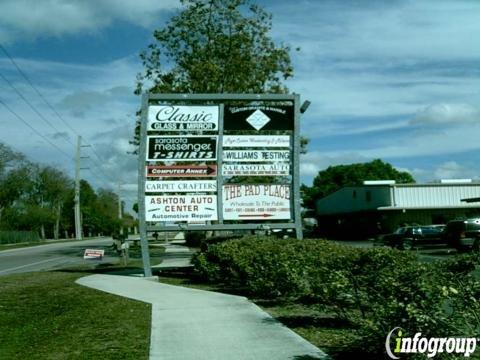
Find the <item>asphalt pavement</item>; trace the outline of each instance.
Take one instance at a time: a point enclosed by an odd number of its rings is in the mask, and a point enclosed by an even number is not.
[[[0,251],[0,276],[9,274],[38,271],[52,270],[67,266],[78,265],[107,262],[111,262],[118,258],[111,248],[112,240],[109,238],[94,238],[96,239],[83,240],[79,241],[73,240],[65,242],[48,244]],[[101,260],[83,260],[83,254],[86,248],[105,249],[106,256]]]

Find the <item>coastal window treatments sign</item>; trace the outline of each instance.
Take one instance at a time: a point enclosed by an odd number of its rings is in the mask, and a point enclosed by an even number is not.
[[[255,105],[250,105],[246,106],[225,106],[224,115],[224,130],[254,130],[258,131],[277,130],[294,130],[294,110],[293,106],[277,106]]]

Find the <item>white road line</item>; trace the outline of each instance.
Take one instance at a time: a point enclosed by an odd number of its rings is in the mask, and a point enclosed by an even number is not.
[[[48,262],[54,261],[60,259],[64,259],[64,257],[56,257],[58,258],[49,259],[37,262],[24,265],[16,267],[3,270],[0,270],[0,273],[2,273],[17,270],[23,268],[32,266]]]

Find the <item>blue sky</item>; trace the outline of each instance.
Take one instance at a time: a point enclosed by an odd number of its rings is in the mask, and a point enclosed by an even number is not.
[[[273,38],[302,50],[292,53],[296,76],[287,83],[290,89],[313,103],[302,119],[302,132],[311,139],[308,154],[302,157],[301,169],[303,181],[309,185],[317,172],[330,165],[369,161],[376,158],[384,159],[399,169],[410,171],[419,182],[433,181],[442,178],[479,178],[480,120],[480,2],[476,0],[335,0],[309,0],[285,1],[261,0],[260,4],[273,14]],[[97,186],[116,188],[118,180],[123,183],[125,197],[135,198],[136,158],[127,154],[139,98],[133,95],[135,76],[142,68],[137,54],[152,41],[153,30],[161,26],[180,6],[178,0],[89,0],[81,1],[59,0],[1,0],[0,5],[0,41],[49,102],[54,105],[65,121],[95,147],[96,154],[89,148],[83,149],[92,171],[83,171],[83,176]],[[4,81],[0,78],[0,99],[70,156],[64,156],[25,126],[0,104],[0,141],[26,154],[33,160],[59,166],[72,176],[75,135],[37,96],[0,50],[0,73],[13,83],[52,124],[53,129],[34,113]]]

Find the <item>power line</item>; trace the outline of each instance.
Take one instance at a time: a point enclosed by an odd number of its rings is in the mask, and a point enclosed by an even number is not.
[[[71,156],[69,155],[43,135],[37,130],[33,127],[19,115],[13,110],[0,98],[0,104],[1,104],[12,114],[19,120],[22,122],[43,139],[53,147],[68,158],[71,159]]]
[[[1,73],[0,72],[0,77],[9,85],[24,102],[46,123],[56,132],[59,133],[61,132],[35,108],[26,97],[24,97],[22,93]],[[74,145],[69,139],[65,139],[72,145]]]
[[[81,136],[68,122],[67,123],[54,107],[43,95],[37,88],[30,79],[13,58],[2,44],[0,44],[0,48],[14,66],[19,73],[42,100],[63,123],[77,136]],[[57,132],[61,132],[49,122],[14,86],[7,78],[0,73],[0,77],[9,84],[20,97],[29,105],[31,109]],[[101,165],[102,159],[101,161],[100,157],[92,144],[90,144],[93,152],[100,162],[100,163],[96,163],[96,167],[107,181],[111,181],[110,177],[102,170]],[[65,139],[72,145],[74,145],[69,139]]]
[[[30,86],[43,101],[61,121],[72,131],[75,135],[80,136],[76,130],[69,124],[63,118],[57,111],[43,95],[36,87],[27,75],[26,75],[6,49],[2,44],[0,44],[0,48],[7,57],[9,58],[10,62],[14,65],[17,70],[27,82]]]

